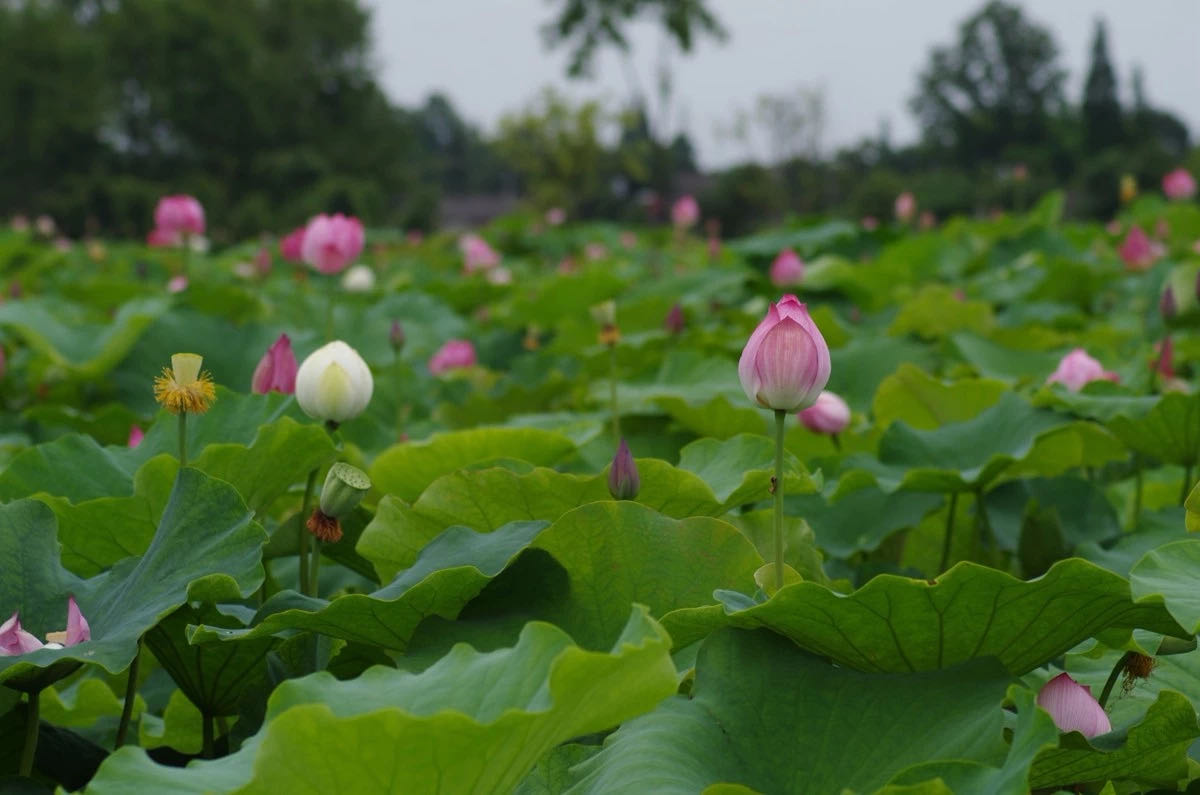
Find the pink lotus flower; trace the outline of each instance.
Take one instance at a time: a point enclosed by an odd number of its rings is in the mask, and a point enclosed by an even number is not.
[[[475,349],[471,342],[466,340],[449,340],[430,359],[428,365],[430,372],[436,375],[455,369],[469,367],[475,365],[477,361]]]
[[[908,223],[913,217],[916,211],[917,203],[914,195],[909,191],[904,191],[897,196],[894,202],[894,209],[895,217],[902,223]]]
[[[78,645],[91,639],[89,624],[83,616],[73,596],[68,597],[68,609],[67,626],[65,631],[48,633],[45,644],[21,627],[17,611],[0,626],[0,656],[12,656],[35,651],[44,647],[53,648],[60,648]]]
[[[162,228],[156,227],[147,234],[146,241],[147,245],[151,247],[172,247],[178,245],[181,240],[179,233],[174,231]]]
[[[700,209],[698,203],[692,195],[684,195],[677,199],[673,205],[671,211],[672,223],[678,229],[682,230],[690,228],[698,222],[700,215]]]
[[[808,429],[816,433],[829,434],[838,434],[848,426],[851,416],[850,408],[844,400],[836,394],[827,390],[821,392],[812,406],[798,413],[798,418]]]
[[[500,255],[483,238],[475,234],[467,234],[459,239],[459,247],[463,256],[464,268],[467,273],[473,273],[479,270],[485,270],[500,264]]]
[[[1195,179],[1185,168],[1177,168],[1164,176],[1162,180],[1162,189],[1167,198],[1173,200],[1188,200],[1197,192],[1197,184]]]
[[[256,394],[266,394],[273,390],[286,394],[294,394],[298,365],[287,334],[281,334],[277,340],[270,346],[255,368],[252,378],[251,391]]]
[[[154,212],[155,224],[157,228],[174,234],[181,238],[186,235],[203,235],[205,230],[205,217],[203,208],[198,200],[189,195],[177,194],[163,197],[159,200]]]
[[[1125,263],[1127,270],[1135,271],[1146,270],[1152,265],[1156,258],[1157,251],[1144,231],[1138,226],[1134,224],[1117,250]]]
[[[304,262],[303,245],[306,227],[302,226],[294,229],[279,241],[279,248],[281,256],[289,262],[298,263]]]
[[[555,207],[546,211],[545,216],[545,222],[551,226],[558,226],[563,224],[566,220],[566,211],[561,207]]]
[[[141,427],[135,424],[130,427],[128,436],[127,445],[130,448],[137,448],[144,439],[145,434]]]
[[[362,251],[364,243],[364,231],[362,223],[356,218],[337,213],[333,215],[320,214],[311,219],[305,228],[301,249],[303,260],[325,274],[338,274],[352,263]]]
[[[1063,384],[1071,391],[1078,392],[1085,384],[1098,380],[1105,380],[1116,382],[1120,379],[1116,373],[1105,370],[1100,362],[1092,357],[1082,348],[1076,348],[1063,357],[1055,370],[1047,379],[1047,384],[1058,382]]]
[[[828,380],[830,372],[830,356],[828,347],[804,305],[793,295],[789,294],[770,307],[766,316],[750,336],[739,361],[738,372],[743,389],[750,400],[765,408],[786,411],[798,411],[814,404]]]
[[[771,264],[769,273],[770,281],[777,287],[785,287],[799,285],[803,280],[805,272],[805,264],[792,248],[786,248],[780,252]]]
[[[1112,731],[1110,720],[1104,710],[1092,696],[1089,687],[1080,685],[1066,673],[1062,673],[1046,683],[1039,692],[1036,701],[1039,707],[1047,711],[1061,732],[1077,731],[1089,738]]]

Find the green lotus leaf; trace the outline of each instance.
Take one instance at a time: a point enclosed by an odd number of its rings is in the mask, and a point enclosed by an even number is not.
[[[872,410],[877,426],[886,427],[896,420],[902,420],[916,430],[930,430],[947,424],[969,420],[996,403],[1007,387],[1003,382],[990,379],[968,379],[947,383],[940,381],[913,364],[904,363],[880,384],[872,403]]]

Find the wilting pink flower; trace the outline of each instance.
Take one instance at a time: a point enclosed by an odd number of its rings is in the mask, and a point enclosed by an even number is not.
[[[677,301],[669,311],[664,321],[664,327],[668,333],[675,335],[681,333],[686,326],[686,322],[682,307]]]
[[[862,227],[867,231],[873,231],[878,228],[879,223],[877,217],[868,215],[863,217],[860,222]]]
[[[147,245],[151,247],[172,247],[178,245],[181,239],[179,233],[167,229],[156,227],[147,234],[146,241]]]
[[[1188,200],[1197,192],[1197,184],[1195,179],[1185,168],[1177,168],[1164,176],[1162,180],[1162,189],[1167,198],[1173,200]]]
[[[483,238],[475,234],[466,234],[459,239],[459,247],[463,257],[465,272],[470,273],[491,268],[499,264],[500,256]]]
[[[475,348],[469,340],[449,340],[431,357],[428,365],[430,372],[436,375],[455,369],[473,366],[477,362]]]
[[[136,448],[143,441],[145,434],[141,427],[135,424],[130,427],[128,436],[127,445],[130,448]]]
[[[46,645],[21,627],[18,613],[14,613],[10,618],[0,626],[0,656],[12,656],[32,652],[44,647],[59,648],[78,645],[91,639],[90,627],[79,608],[73,596],[68,598],[68,611],[67,626],[64,631],[48,633]]]
[[[337,213],[333,215],[320,214],[311,219],[305,228],[301,249],[303,260],[325,274],[340,273],[358,257],[364,246],[364,231],[362,223],[356,218]]]
[[[1039,692],[1036,700],[1039,707],[1047,711],[1061,732],[1077,731],[1089,738],[1110,732],[1112,728],[1108,716],[1090,692],[1090,687],[1080,685],[1066,673],[1062,673],[1046,683]]]
[[[277,340],[270,346],[255,368],[252,378],[251,392],[258,394],[266,394],[273,390],[286,394],[294,394],[298,365],[287,334],[281,334]]]
[[[700,215],[700,209],[698,203],[692,195],[684,195],[677,199],[673,205],[671,211],[672,223],[676,228],[681,230],[690,228],[698,222]]]
[[[154,212],[154,218],[156,227],[181,237],[185,235],[203,235],[205,230],[205,217],[203,208],[198,200],[189,195],[177,194],[162,197],[158,202]]]
[[[768,313],[751,335],[739,359],[738,374],[743,388],[750,400],[765,408],[795,412],[813,405],[828,380],[830,372],[830,356],[828,347],[804,305],[793,295],[785,295],[778,303],[770,306]]]
[[[279,241],[279,248],[281,256],[287,261],[295,263],[300,263],[304,261],[303,249],[303,245],[306,227],[302,226],[294,229]]]
[[[546,211],[545,216],[545,222],[551,226],[558,226],[562,224],[566,221],[566,211],[561,207],[555,207]]]
[[[607,478],[608,489],[613,498],[617,500],[632,500],[636,497],[640,489],[640,477],[634,460],[626,441],[622,438],[609,470]]]
[[[1105,370],[1100,362],[1092,357],[1082,348],[1076,348],[1063,357],[1055,370],[1047,379],[1047,384],[1056,382],[1064,384],[1070,391],[1079,391],[1085,384],[1098,380],[1118,381],[1119,377],[1116,373]]]
[[[1143,230],[1138,226],[1134,224],[1117,250],[1125,263],[1127,270],[1144,270],[1150,267],[1156,259],[1156,250]]]
[[[897,196],[894,202],[894,210],[895,216],[901,223],[908,223],[913,217],[916,211],[917,203],[915,197],[911,191],[904,191]]]
[[[798,413],[798,418],[812,432],[827,434],[837,434],[844,430],[849,423],[851,416],[850,408],[842,398],[834,393],[826,390],[821,392],[812,406]]]
[[[792,248],[786,248],[779,253],[770,266],[769,276],[772,284],[778,287],[785,287],[798,285],[803,281],[805,270],[805,264]]]
[[[178,293],[184,291],[188,286],[188,280],[186,276],[181,275],[177,275],[172,277],[168,280],[166,288],[169,293]]]

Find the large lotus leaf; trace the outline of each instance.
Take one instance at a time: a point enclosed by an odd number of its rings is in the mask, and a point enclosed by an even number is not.
[[[1099,468],[1114,462],[1125,463],[1128,459],[1129,451],[1125,444],[1101,425],[1088,421],[1074,421],[1048,430],[1037,438],[1031,451],[1003,473],[1006,478],[1018,478],[1035,476],[1052,477],[1087,468]]]
[[[1058,354],[1009,348],[968,332],[961,332],[951,336],[951,342],[963,358],[985,377],[1018,382],[1032,381],[1036,383],[1043,382],[1055,368],[1060,358]]]
[[[1006,482],[989,492],[985,498],[988,518],[992,530],[1001,547],[1010,550],[1017,548],[1024,519],[1031,510],[1052,510],[1057,513],[1068,549],[1090,541],[1099,542],[1118,537],[1122,531],[1114,509],[1103,492],[1091,482],[1075,476],[1065,476],[1056,478],[1040,478]]]
[[[932,284],[923,287],[901,305],[895,319],[889,328],[889,333],[896,335],[913,335],[926,340],[941,339],[954,332],[969,331],[985,335],[994,322],[990,305],[983,301],[963,299],[949,286]]]
[[[1189,538],[1164,544],[1148,551],[1132,568],[1129,578],[1132,593],[1138,598],[1152,598],[1159,595],[1165,602],[1166,608],[1179,624],[1194,634],[1200,631],[1200,591],[1197,580],[1197,574],[1200,570],[1200,539]]]
[[[1075,556],[1086,559],[1122,576],[1128,578],[1132,569],[1147,552],[1168,543],[1189,537],[1180,516],[1182,511],[1176,507],[1157,512],[1143,512],[1135,532],[1129,532],[1122,535],[1113,543],[1103,545],[1092,542],[1080,544],[1074,552]]]
[[[1108,421],[1109,428],[1132,449],[1167,463],[1190,467],[1200,460],[1200,395],[1187,395],[1177,392],[1168,393],[1148,412],[1143,416],[1134,419],[1120,414]]]
[[[39,297],[0,305],[0,326],[6,326],[22,337],[29,346],[48,358],[55,365],[79,379],[96,379],[108,372],[129,352],[145,329],[169,308],[169,300],[160,297],[135,299],[123,304],[112,319],[102,319],[58,299]]]
[[[618,385],[618,405],[623,413],[657,412],[656,403],[661,398],[676,398],[690,404],[703,403],[719,395],[724,396],[735,406],[746,397],[738,379],[735,363],[725,358],[706,358],[699,351],[679,350],[667,352],[653,378],[645,380],[624,379]],[[608,405],[610,384],[604,379],[593,382],[590,396],[601,405]]]
[[[998,765],[1005,757],[1002,702],[1011,679],[994,661],[982,660],[945,671],[910,674],[865,674],[831,666],[770,633],[725,630],[708,638],[700,650],[691,698],[676,697],[663,703],[654,712],[625,723],[606,743],[603,751],[572,770],[580,779],[570,793],[652,792],[659,793],[696,793],[718,783],[737,783],[762,793],[802,793],[871,792],[907,766],[932,760],[967,760]]]
[[[898,362],[910,362],[923,369],[931,369],[935,361],[929,347],[910,340],[898,338],[872,338],[863,334],[843,348],[831,351],[831,372],[828,388],[845,398],[851,406],[865,406],[870,404],[881,383],[895,371]]]
[[[91,626],[92,641],[59,650],[45,649],[17,657],[0,657],[0,681],[65,659],[94,663],[114,673],[124,670],[136,652],[138,638],[188,598],[239,598],[248,595],[262,583],[260,552],[266,537],[232,487],[189,468],[181,471],[150,547],[140,558],[129,558],[89,580],[80,580],[60,566],[54,514],[42,502],[23,500],[0,506],[0,557],[4,562],[5,577],[0,578],[0,612],[19,611],[23,625],[38,637],[65,627],[67,594],[73,593]]]
[[[1141,722],[1128,729],[1088,740],[1076,732],[1062,736],[1058,748],[1044,750],[1037,756],[1030,774],[1030,786],[1035,789],[1053,788],[1111,780],[1140,782],[1174,789],[1177,782],[1188,777],[1187,749],[1200,734],[1195,708],[1184,695],[1171,691],[1161,691]]]
[[[1035,404],[1066,410],[1084,418],[1106,422],[1119,415],[1134,419],[1143,417],[1160,401],[1160,396],[1134,395],[1128,388],[1103,380],[1088,383],[1081,391],[1075,392],[1058,383],[1044,387],[1034,397]]]
[[[942,382],[911,363],[904,363],[880,384],[872,403],[872,411],[877,425],[884,427],[899,419],[918,430],[930,430],[946,424],[969,420],[996,403],[1007,387],[1003,382],[989,379],[968,379],[947,383]]]
[[[681,450],[679,468],[696,474],[709,484],[717,498],[727,509],[741,504],[770,499],[769,487],[774,474],[775,441],[763,436],[741,434],[725,440],[701,439],[689,444]],[[818,486],[800,461],[785,450],[783,487],[785,495],[817,491]]]
[[[549,466],[557,463],[576,448],[568,438],[560,434],[533,428],[488,427],[435,435],[425,442],[407,442],[388,448],[376,458],[370,469],[370,475],[375,489],[379,494],[393,495],[409,502],[415,501],[425,489],[439,477],[463,468],[502,458],[517,459],[541,466]]]
[[[1033,408],[1013,393],[1006,393],[997,403],[971,420],[949,424],[933,430],[917,430],[901,421],[894,422],[881,437],[878,460],[862,455],[851,456],[846,462],[847,468],[860,468],[874,475],[881,489],[888,491],[904,488],[915,491],[946,492],[984,489],[1014,463],[1029,455],[1040,435],[1063,422],[1061,418],[1050,412]]]
[[[1125,579],[1085,561],[1073,558],[1058,562],[1044,576],[1025,582],[998,570],[967,562],[959,563],[934,582],[881,574],[847,596],[812,582],[787,585],[766,602],[756,605],[740,596],[736,611],[720,605],[680,610],[662,617],[678,648],[682,648],[722,626],[768,627],[805,648],[858,670],[894,672],[931,670],[986,656],[994,656],[1014,674],[1022,674],[1066,652],[1076,644],[1105,631],[1144,628],[1181,637],[1188,636],[1157,599],[1134,602]]]
[[[756,407],[752,407],[743,402],[735,404],[726,396],[718,395],[704,403],[691,404],[677,397],[661,397],[655,403],[682,427],[700,436],[722,440],[741,434],[763,434],[767,432],[768,415]]]
[[[875,549],[891,534],[901,529],[914,526],[945,500],[941,495],[907,491],[885,492],[874,486],[868,486],[843,495],[831,504],[820,494],[787,497],[785,501],[787,514],[804,518],[813,529],[818,546],[834,557],[847,557],[858,551],[869,551]]]
[[[375,667],[352,681],[339,682],[326,672],[285,682],[271,696],[265,726],[236,753],[222,759],[178,768],[156,765],[141,749],[123,748],[106,761],[88,787],[96,795],[137,791],[269,793],[313,791],[338,791],[386,795],[397,792],[454,793],[478,790],[510,792],[547,752],[568,739],[609,728],[647,711],[676,691],[676,672],[668,653],[669,639],[643,608],[635,608],[609,652],[584,651],[557,627],[537,622],[526,625],[515,647],[481,654],[462,644],[421,675]],[[338,749],[336,753],[297,753],[297,748]]]
[[[785,248],[793,248],[803,256],[829,250],[838,244],[854,238],[859,231],[852,222],[841,219],[835,219],[800,228],[773,229],[731,241],[725,245],[732,251],[747,257],[772,258]]]
[[[276,595],[263,606],[249,631],[202,627],[192,637],[193,642],[261,637],[289,629],[305,629],[344,639],[404,650],[418,624],[428,616],[455,617],[491,580],[510,567],[525,549],[547,552],[566,574],[569,593],[562,597],[548,593],[535,582],[521,582],[526,590],[516,595],[514,608],[565,627],[584,645],[600,644],[620,627],[630,603],[647,604],[653,616],[709,602],[714,588],[753,588],[753,572],[763,563],[750,542],[730,524],[704,516],[675,521],[635,502],[592,502],[564,514],[548,528],[545,522],[513,522],[485,534],[463,527],[451,527],[423,548],[414,565],[382,589],[368,595],[348,594],[329,602],[288,592]]]
[[[605,475],[580,476],[538,467],[524,474],[497,467],[475,470],[463,470],[440,477],[421,493],[421,497],[411,506],[393,497],[385,497],[379,504],[375,517],[364,531],[356,550],[373,563],[382,582],[389,581],[401,570],[410,566],[423,546],[449,526],[460,525],[487,532],[514,520],[554,520],[581,504],[610,499]],[[637,501],[669,516],[679,518],[696,515],[719,515],[725,510],[708,485],[696,475],[655,459],[637,459],[641,483]]]

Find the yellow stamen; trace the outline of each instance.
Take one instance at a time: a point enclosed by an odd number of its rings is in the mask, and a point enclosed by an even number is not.
[[[173,414],[184,412],[195,414],[201,414],[207,411],[215,399],[215,390],[209,373],[201,372],[193,376],[189,383],[181,383],[178,379],[178,370],[174,371],[170,368],[164,368],[162,374],[155,379],[154,392],[156,401]]]

